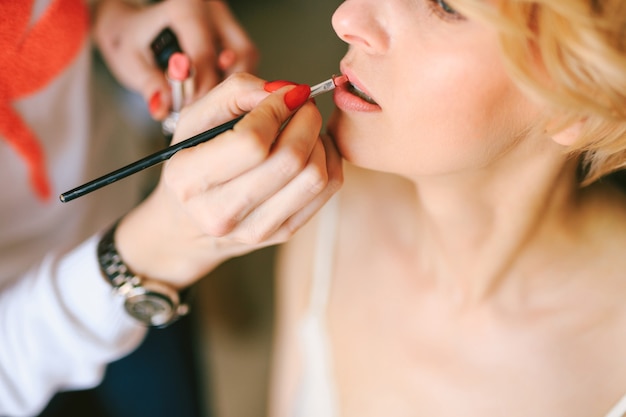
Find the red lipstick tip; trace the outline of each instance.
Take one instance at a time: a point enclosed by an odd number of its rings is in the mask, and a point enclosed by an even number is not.
[[[169,60],[168,65],[168,71],[171,78],[178,81],[183,81],[189,76],[190,68],[191,64],[188,56],[182,53],[177,52],[172,55]]]

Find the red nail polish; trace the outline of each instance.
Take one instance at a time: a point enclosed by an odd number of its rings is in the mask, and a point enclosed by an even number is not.
[[[292,111],[304,104],[308,99],[310,95],[311,90],[309,85],[303,84],[299,84],[291,90],[284,95],[284,101],[288,108]]]
[[[276,91],[281,88],[290,85],[297,85],[297,83],[289,81],[283,80],[275,80],[277,81],[266,82],[264,86],[264,90],[268,92],[272,92]]]
[[[159,111],[161,107],[161,95],[160,91],[156,91],[150,98],[148,104],[148,108],[151,115],[155,116]]]

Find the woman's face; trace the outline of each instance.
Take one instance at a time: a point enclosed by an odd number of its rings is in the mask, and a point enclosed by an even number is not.
[[[358,165],[413,177],[423,175],[463,172],[467,170],[487,167],[515,145],[532,124],[539,109],[524,97],[506,74],[501,59],[496,32],[483,24],[458,15],[441,0],[345,0],[335,12],[332,22],[337,35],[351,46],[341,63],[341,70],[352,82],[372,99],[364,98],[349,85],[335,90],[335,102],[338,108],[329,122],[329,131],[346,159]]]

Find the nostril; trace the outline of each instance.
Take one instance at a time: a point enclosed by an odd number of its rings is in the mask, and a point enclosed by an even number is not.
[[[343,39],[347,42],[351,44],[359,44],[366,47],[371,47],[372,45],[364,38],[359,36],[348,34],[343,36]]]

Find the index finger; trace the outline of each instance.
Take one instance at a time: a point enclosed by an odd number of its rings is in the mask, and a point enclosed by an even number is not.
[[[269,95],[263,88],[265,81],[252,75],[244,73],[239,73],[230,77],[201,98],[187,106],[182,111],[173,140],[176,143],[233,119],[251,110]]]
[[[276,138],[284,125],[295,111],[308,100],[311,91],[309,86],[305,84],[285,86],[268,97],[252,110],[236,125],[230,134],[238,137],[236,146],[242,146],[241,163],[249,169],[257,165],[266,159]]]
[[[230,180],[242,174],[264,162],[267,158],[274,142],[283,125],[300,105],[307,101],[310,91],[310,87],[306,85],[299,85],[285,87],[264,99],[238,122],[231,131],[222,134],[210,141],[196,146],[192,149],[186,149],[179,152],[168,161],[168,169],[175,170],[180,178],[188,178],[188,184],[197,191],[198,187],[205,189]],[[211,167],[209,172],[206,167]]]

